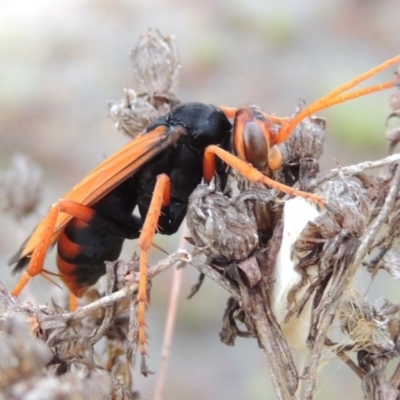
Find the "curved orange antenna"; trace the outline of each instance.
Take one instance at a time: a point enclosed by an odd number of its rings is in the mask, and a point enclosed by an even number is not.
[[[373,68],[342,85],[338,87],[324,96],[317,100],[301,111],[288,123],[283,125],[280,131],[272,136],[272,143],[277,144],[281,143],[288,139],[295,127],[305,118],[309,117],[317,112],[335,105],[375,92],[384,90],[392,87],[399,83],[399,78],[398,74],[394,80],[375,85],[352,92],[344,94],[343,93],[380,72],[400,62],[400,55],[399,55]]]

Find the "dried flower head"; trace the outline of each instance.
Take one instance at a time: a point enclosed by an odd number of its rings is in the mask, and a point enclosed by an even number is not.
[[[11,168],[7,171],[0,175],[0,211],[12,214],[15,218],[19,219],[35,211],[41,199],[41,179],[42,175],[40,167],[23,154],[18,153],[13,156]]]
[[[158,30],[154,34],[151,30],[145,35],[141,36],[137,44],[131,51],[130,56],[135,74],[137,89],[124,89],[124,98],[118,102],[110,101],[108,105],[109,109],[109,117],[116,122],[116,127],[126,135],[134,138],[139,134],[153,121],[158,117],[167,113],[179,102],[175,94],[180,68],[180,61],[174,44],[174,40],[172,36],[163,37]]]
[[[256,223],[254,217],[246,213],[244,207],[244,202],[241,209],[239,202],[232,200],[208,185],[199,185],[195,190],[190,197],[187,215],[188,226],[195,244],[204,251],[205,254],[213,259],[230,262],[244,260],[248,258],[258,246],[258,236]]]
[[[389,359],[399,355],[400,347],[399,336],[400,338],[400,305],[393,304],[386,299],[377,299],[374,304],[370,303],[367,298],[363,296],[353,288],[352,292],[347,292],[340,304],[338,310],[338,315],[341,321],[342,330],[349,335],[354,344],[353,351],[359,351],[364,350],[377,356],[385,356]]]
[[[132,50],[130,55],[136,79],[140,89],[146,92],[149,97],[154,97],[154,95],[168,95],[175,91],[181,66],[174,42],[173,36],[162,36],[158,29],[154,32],[150,30],[147,34],[141,36],[137,44]]]
[[[42,370],[52,358],[52,354],[43,341],[34,337],[30,334],[28,326],[21,316],[3,314],[0,328],[0,346],[2,354],[0,358],[0,393],[6,393],[15,384],[20,381],[34,378],[42,375]]]
[[[289,139],[280,145],[280,150],[285,161],[280,174],[283,182],[290,186],[297,182],[301,190],[308,191],[315,189],[311,186],[313,180],[319,171],[319,160],[322,155],[325,139],[325,120],[317,117],[304,119],[297,127]]]
[[[109,116],[116,124],[117,129],[130,137],[134,138],[138,135],[153,121],[159,116],[159,112],[147,101],[138,97],[136,92],[131,89],[124,89],[124,98],[119,102],[108,102],[109,110]]]

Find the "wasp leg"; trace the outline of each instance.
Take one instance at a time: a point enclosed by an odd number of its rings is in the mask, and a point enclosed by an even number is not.
[[[206,182],[210,182],[214,174],[216,159],[215,161],[215,156],[217,156],[252,182],[262,183],[272,188],[283,192],[287,194],[302,197],[316,203],[322,207],[326,207],[326,201],[320,197],[315,195],[298,190],[275,181],[272,179],[264,175],[259,171],[244,161],[217,146],[211,145],[206,148],[204,156],[204,178]]]
[[[77,297],[81,297],[86,291],[91,286],[105,273],[105,260],[115,260],[119,256],[124,239],[134,239],[139,237],[142,225],[141,218],[134,215],[126,216],[124,220],[114,218],[104,214],[104,206],[101,210],[96,207],[84,209],[81,204],[71,205],[79,217],[72,219],[61,234],[58,241],[57,258],[57,265],[60,272],[60,277],[72,293],[70,300],[70,310],[76,310]],[[83,209],[81,213],[76,212],[79,208]]]
[[[139,330],[139,342],[142,359],[141,370],[142,374],[146,376],[149,372],[146,365],[145,358],[147,353],[146,346],[146,334],[145,330],[146,326],[145,319],[145,311],[148,303],[147,290],[147,256],[157,229],[158,222],[162,207],[170,203],[170,181],[168,175],[162,174],[158,176],[148,211],[143,225],[138,244],[141,249],[140,258],[140,274],[139,287],[137,299],[139,304],[138,322]]]
[[[90,207],[81,204],[74,201],[61,199],[53,205],[45,218],[45,225],[38,245],[32,254],[28,267],[20,280],[12,292],[15,296],[19,295],[26,284],[31,278],[39,274],[47,277],[43,271],[43,267],[46,254],[50,246],[52,236],[57,229],[56,223],[59,212],[63,212],[72,216],[85,223],[89,224],[97,230],[106,232],[107,234],[126,238],[136,238],[139,236],[140,222],[133,220],[130,225],[121,223],[99,213]]]
[[[18,296],[30,279],[40,274],[46,278],[46,275],[43,271],[43,267],[46,254],[50,246],[51,238],[55,230],[57,218],[60,211],[67,212],[78,218],[82,218],[89,220],[93,217],[94,210],[80,204],[67,200],[60,200],[53,205],[45,218],[46,218],[45,226],[38,245],[33,252],[28,266],[24,274],[15,287],[12,292],[13,296]],[[71,293],[70,302],[70,306],[71,310],[75,310],[77,306],[76,296]]]
[[[39,274],[43,274],[43,266],[45,257],[48,249],[50,245],[51,237],[54,231],[57,218],[59,210],[58,206],[59,202],[56,202],[51,208],[49,212],[46,217],[45,229],[44,227],[39,244],[34,251],[31,257],[28,267],[23,275],[12,292],[13,296],[18,296],[22,290],[31,278]]]

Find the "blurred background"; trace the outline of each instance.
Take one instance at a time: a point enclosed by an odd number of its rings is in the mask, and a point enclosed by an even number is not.
[[[107,116],[107,101],[122,99],[124,88],[132,87],[134,78],[128,54],[140,36],[150,28],[158,28],[163,35],[174,34],[182,65],[177,97],[184,101],[195,101],[232,106],[256,104],[269,113],[285,117],[293,113],[300,98],[309,103],[341,84],[399,53],[399,3],[395,0],[338,0],[334,2],[259,0],[183,1],[173,0],[80,0],[48,0],[14,1],[0,0],[0,174],[11,166],[12,155],[22,152],[43,168],[43,199],[38,212],[28,218],[17,221],[7,213],[0,215],[0,259],[3,270],[0,279],[11,288],[16,281],[6,263],[52,203],[59,198],[107,156],[129,140],[114,128],[114,124]],[[196,296],[188,302],[186,297],[197,278],[197,272],[190,265],[185,270],[178,317],[164,399],[257,399],[274,398],[265,358],[254,340],[238,340],[235,347],[229,348],[219,342],[218,337],[227,296],[211,282],[206,282]],[[389,113],[388,99],[393,90],[356,100],[319,113],[328,118],[326,151],[323,160],[322,169],[385,157],[388,147],[384,137],[386,117]],[[151,306],[148,312],[149,366],[157,372],[172,272],[168,271],[154,280]],[[348,368],[327,354],[328,363],[321,376],[317,399],[358,398],[362,396],[357,379],[352,380]],[[152,397],[157,374],[143,379],[135,368],[135,386],[146,400]],[[26,293],[41,291],[46,301],[55,290],[41,279],[36,279]],[[171,252],[176,248],[177,238],[157,237],[157,243]],[[394,68],[372,79],[369,84],[391,80]],[[128,242],[124,256],[128,259],[136,243]],[[46,268],[54,270],[54,254],[48,258]],[[163,254],[155,251],[153,261],[161,258]]]

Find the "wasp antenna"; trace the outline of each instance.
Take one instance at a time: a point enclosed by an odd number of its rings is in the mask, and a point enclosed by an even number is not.
[[[317,112],[330,107],[371,93],[388,89],[396,85],[399,81],[398,74],[394,80],[375,85],[352,92],[344,94],[343,93],[380,72],[399,62],[400,62],[400,55],[399,55],[373,68],[342,85],[312,103],[306,108],[296,115],[287,125],[283,125],[282,128],[274,138],[274,144],[278,144],[283,142],[288,139],[295,127],[305,118],[309,117]]]

